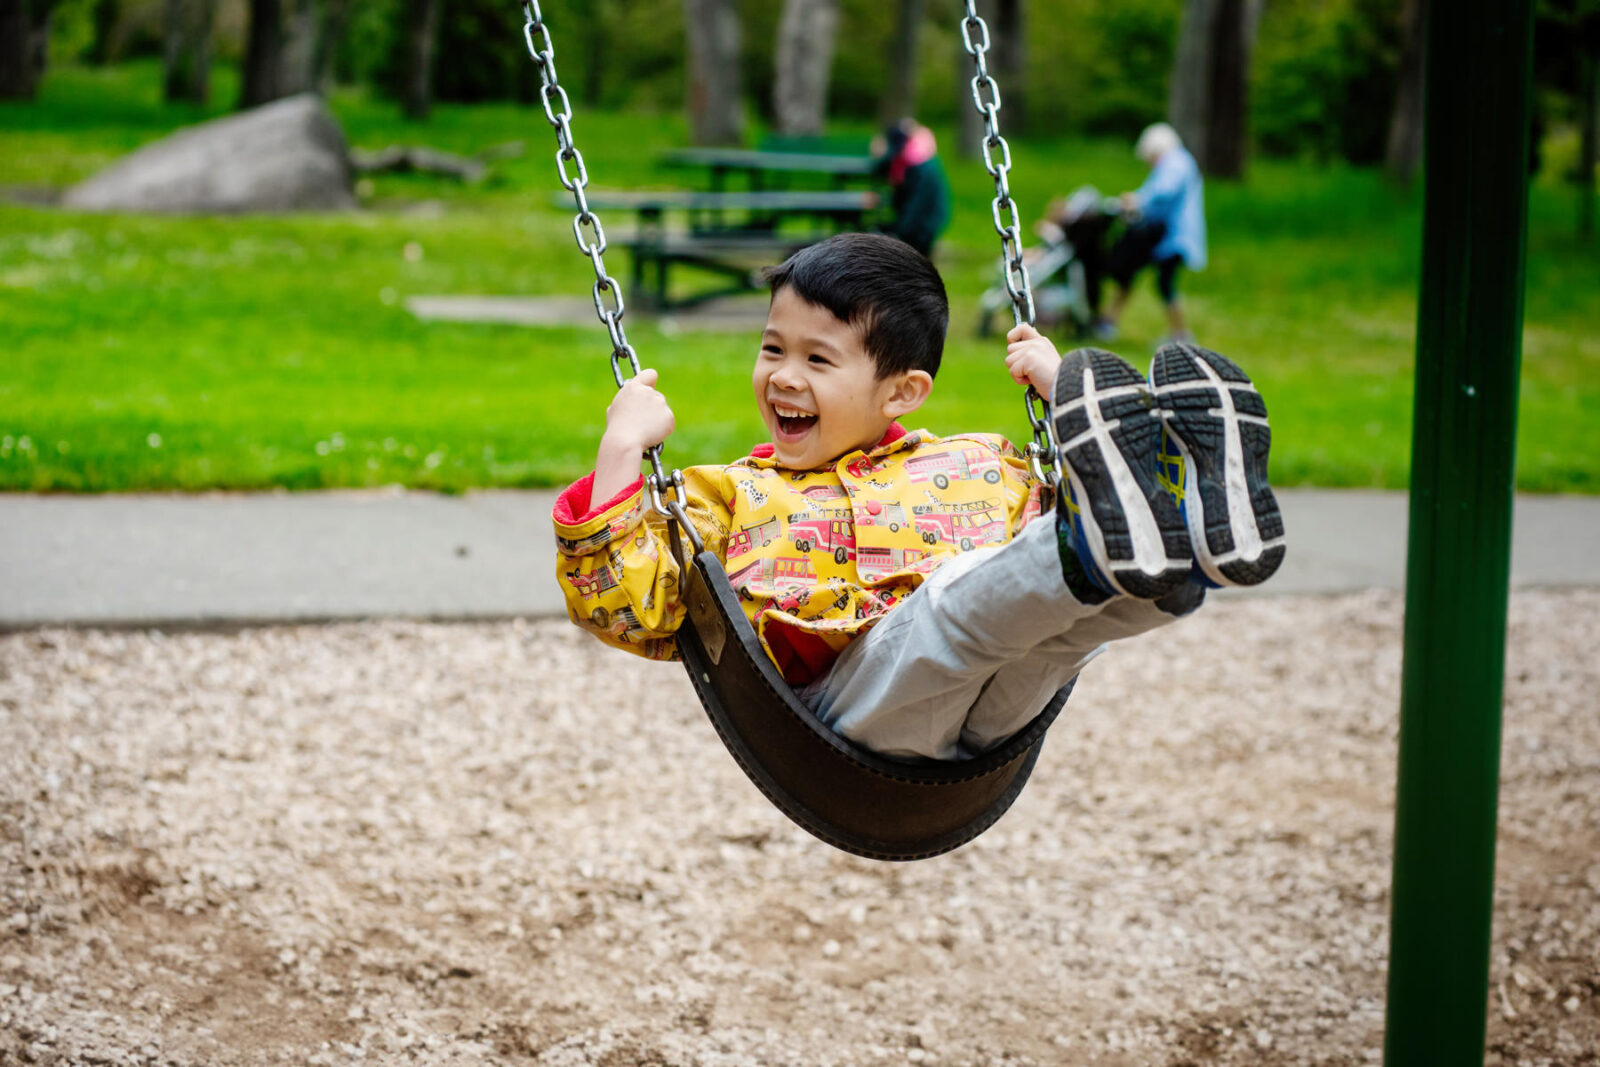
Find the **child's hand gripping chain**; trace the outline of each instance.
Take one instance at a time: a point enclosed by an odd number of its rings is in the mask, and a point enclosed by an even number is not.
[[[675,418],[663,394],[654,387],[659,374],[653,369],[646,369],[623,384],[607,409],[607,425],[598,450],[595,477],[592,493],[596,503],[609,500],[635,482],[640,472],[640,458],[646,450],[662,443],[675,430]]]
[[[1008,372],[1018,385],[1031,386],[1043,397],[1051,397],[1061,358],[1053,343],[1041,334],[1031,324],[1021,323],[1006,334],[1008,345],[1005,361]]]

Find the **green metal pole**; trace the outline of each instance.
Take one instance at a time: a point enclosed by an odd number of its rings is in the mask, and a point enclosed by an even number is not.
[[[1486,1019],[1524,270],[1532,20],[1532,0],[1460,0],[1432,6],[1427,47],[1424,251],[1419,309],[1392,915],[1385,1050],[1387,1067],[1462,1067],[1483,1062]]]

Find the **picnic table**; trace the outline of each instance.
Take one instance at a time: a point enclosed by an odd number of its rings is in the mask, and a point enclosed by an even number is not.
[[[630,211],[637,217],[636,234],[611,240],[631,252],[633,290],[640,302],[663,311],[689,307],[720,296],[762,287],[756,268],[788,258],[793,253],[835,233],[868,229],[869,217],[879,201],[874,191],[845,189],[850,180],[873,177],[873,158],[864,154],[729,148],[684,148],[664,154],[665,164],[704,171],[708,189],[593,193],[587,197],[591,208]],[[674,296],[668,281],[674,267],[688,267],[717,276],[723,284]],[[806,175],[819,176],[832,188],[791,188]],[[668,214],[683,216],[683,226],[667,225]],[[742,176],[742,188],[730,189],[730,175]]]
[[[757,268],[783,259],[835,233],[864,229],[878,199],[874,192],[845,190],[713,191],[672,190],[655,192],[592,192],[587,199],[592,209],[634,211],[639,224],[633,237],[609,238],[609,243],[628,248],[632,257],[632,292],[639,294],[639,301],[660,311],[691,307],[714,298],[761,287]],[[688,266],[719,276],[724,284],[674,296],[669,283],[673,267]],[[685,227],[668,227],[666,220],[669,213],[685,215]]]
[[[792,176],[805,174],[820,175],[830,179],[835,188],[841,188],[852,179],[864,179],[872,177],[874,161],[869,155],[819,153],[721,148],[687,148],[668,152],[661,159],[669,166],[708,169],[711,191],[724,191],[730,174],[742,174],[749,191],[763,191],[771,184],[786,188]]]

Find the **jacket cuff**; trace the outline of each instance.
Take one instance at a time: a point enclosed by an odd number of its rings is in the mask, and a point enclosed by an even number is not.
[[[565,554],[578,555],[590,552],[632,529],[641,518],[643,511],[644,480],[642,475],[610,499],[596,505],[591,501],[595,474],[591,472],[571,485],[558,496],[552,512],[559,547]]]

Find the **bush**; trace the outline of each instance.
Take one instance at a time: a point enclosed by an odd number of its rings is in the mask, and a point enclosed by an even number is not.
[[[1063,119],[1079,131],[1135,137],[1146,125],[1166,117],[1169,79],[1183,4],[1180,0],[1116,0],[1084,6],[1084,23],[1071,45],[1079,54],[1071,64],[1082,72],[1081,98],[1064,102]]]
[[[1131,136],[1165,115],[1168,78],[1183,0],[1082,0],[1069,5],[1030,4],[1026,24],[1026,74],[1024,85],[1000,79],[1003,103],[1026,95],[1025,121],[1016,127],[1014,113],[1005,124],[1007,132],[1058,134],[1092,131]],[[965,84],[970,75],[959,41],[959,12],[955,3],[934,4],[923,32],[919,113],[937,122],[952,122],[959,108],[971,107]]]
[[[536,99],[539,82],[538,70],[528,53],[522,32],[522,19],[515,5],[477,0],[442,4],[433,75],[435,100],[465,103],[510,99],[526,102]],[[579,74],[572,63],[559,62],[567,58],[566,50],[558,55],[558,73],[575,102],[580,96],[577,83],[568,80]],[[571,50],[576,42],[569,36],[563,37],[564,49]],[[562,25],[561,12],[545,12]],[[406,46],[403,33],[395,43],[398,50]],[[394,64],[394,72],[404,71],[402,59]]]
[[[97,64],[162,55],[163,9],[159,0],[60,0],[51,7],[50,59],[52,63],[88,62]]]
[[[682,105],[683,51],[682,0],[543,0],[541,6],[555,46],[559,78],[574,105],[662,110]],[[469,103],[496,100],[537,100],[540,73],[527,52],[520,9],[501,0],[456,0],[442,5],[434,62],[434,98],[439,101]],[[398,0],[371,0],[358,6],[338,62],[341,82],[372,82],[387,96],[398,97],[403,76],[405,43]]]
[[[1309,155],[1323,161],[1338,158],[1361,165],[1382,161],[1396,94],[1402,40],[1401,0],[1279,0],[1268,5],[1262,20],[1254,65],[1252,95],[1252,129],[1258,148],[1269,155]]]

